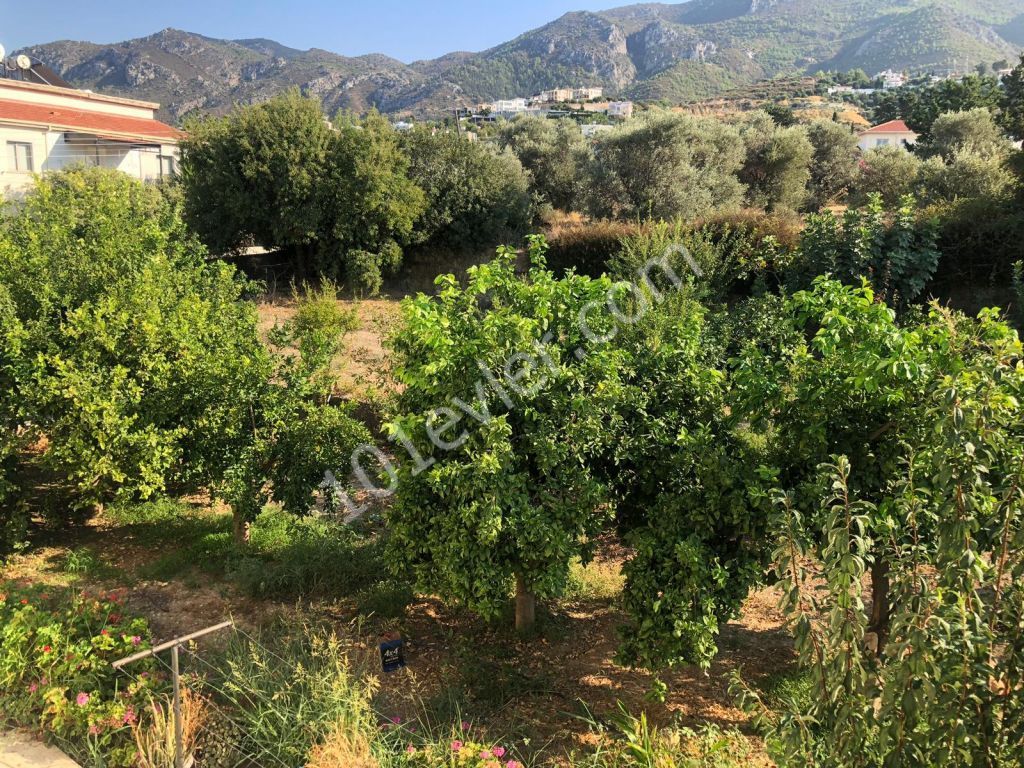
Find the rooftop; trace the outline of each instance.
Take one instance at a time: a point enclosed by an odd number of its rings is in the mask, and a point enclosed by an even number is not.
[[[892,120],[870,128],[864,131],[865,134],[878,133],[914,133],[903,120]]]
[[[112,138],[169,141],[177,141],[183,134],[178,130],[158,120],[115,115],[92,111],[71,109],[0,99],[0,123],[34,124],[53,128],[102,134]]]

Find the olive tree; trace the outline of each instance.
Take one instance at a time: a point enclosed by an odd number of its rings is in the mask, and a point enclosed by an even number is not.
[[[605,135],[598,141],[590,171],[587,195],[589,213],[600,217],[670,219],[678,217],[689,220],[718,211],[742,205],[744,188],[736,176],[743,164],[744,146],[737,130],[717,120],[701,119],[678,115],[660,115],[632,121]]]
[[[855,185],[854,203],[864,204],[872,193],[877,193],[887,207],[895,207],[902,198],[915,192],[921,171],[921,159],[900,147],[884,146],[869,150],[863,155]]]
[[[853,187],[857,177],[859,149],[857,135],[845,125],[831,121],[819,120],[808,126],[808,137],[814,149],[810,167],[810,190],[813,201],[818,207],[843,200]]]
[[[747,198],[751,205],[768,209],[782,207],[797,210],[803,205],[807,195],[807,185],[811,177],[810,165],[815,150],[808,138],[806,129],[801,126],[782,127],[775,122],[771,116],[763,112],[759,112],[743,124],[741,131],[746,153],[743,165],[739,173],[740,180],[747,185]]]
[[[586,165],[589,157],[589,147],[578,125],[570,120],[555,121],[544,118],[529,116],[520,116],[501,127],[498,134],[499,145],[511,149],[531,175],[532,185],[542,199],[561,210],[572,210],[580,198]]]
[[[397,469],[397,497],[388,514],[393,562],[411,569],[419,586],[460,602],[488,618],[498,615],[515,589],[517,628],[526,629],[533,623],[535,599],[553,597],[564,591],[572,558],[588,556],[593,538],[612,517],[605,487],[591,466],[591,458],[606,447],[610,434],[607,423],[618,388],[619,352],[600,342],[614,321],[604,310],[612,283],[571,274],[560,280],[544,268],[542,240],[531,240],[532,267],[524,280],[516,275],[514,249],[501,248],[495,261],[470,269],[465,288],[451,275],[439,277],[437,295],[408,298],[403,305],[403,323],[393,341],[399,381],[403,387],[389,431],[409,455]]]

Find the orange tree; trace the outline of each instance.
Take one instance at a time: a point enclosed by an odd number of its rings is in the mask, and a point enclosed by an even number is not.
[[[398,469],[397,500],[389,512],[391,552],[396,562],[410,566],[420,587],[459,600],[484,616],[498,615],[516,585],[516,625],[525,629],[533,623],[535,598],[556,597],[565,587],[571,558],[588,554],[590,543],[612,518],[605,487],[591,468],[591,459],[606,448],[611,435],[612,406],[621,391],[617,372],[622,354],[608,344],[590,344],[586,322],[594,335],[606,335],[611,318],[597,309],[588,314],[587,307],[604,305],[612,282],[572,275],[560,280],[543,268],[543,240],[531,240],[532,267],[523,280],[516,275],[514,249],[501,248],[496,261],[470,269],[466,288],[450,275],[439,278],[437,296],[419,295],[404,302],[404,324],[393,341],[402,391],[390,432],[410,452]]]

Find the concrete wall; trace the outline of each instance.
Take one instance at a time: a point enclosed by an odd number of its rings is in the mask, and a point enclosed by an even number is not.
[[[154,181],[162,178],[161,155],[172,157],[176,172],[179,153],[177,145],[169,144],[160,146],[134,147],[128,143],[67,140],[65,132],[0,125],[0,194],[8,196],[22,192],[33,183],[35,173],[57,171],[75,164],[87,164],[116,169],[143,181]],[[10,167],[10,152],[7,142],[22,142],[32,145],[33,172],[19,172]]]

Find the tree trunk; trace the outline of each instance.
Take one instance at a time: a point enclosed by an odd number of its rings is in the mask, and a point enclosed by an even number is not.
[[[248,544],[250,537],[250,524],[240,512],[236,510],[232,510],[233,520],[232,528],[234,541],[238,544],[243,546]]]
[[[876,554],[876,558],[871,567],[871,579],[872,601],[869,631],[875,633],[877,640],[877,652],[879,656],[883,653],[889,629],[890,615],[889,592],[889,564],[880,554]]]
[[[516,612],[515,619],[517,632],[525,632],[531,630],[535,622],[536,599],[534,594],[530,592],[522,575],[516,574]]]

